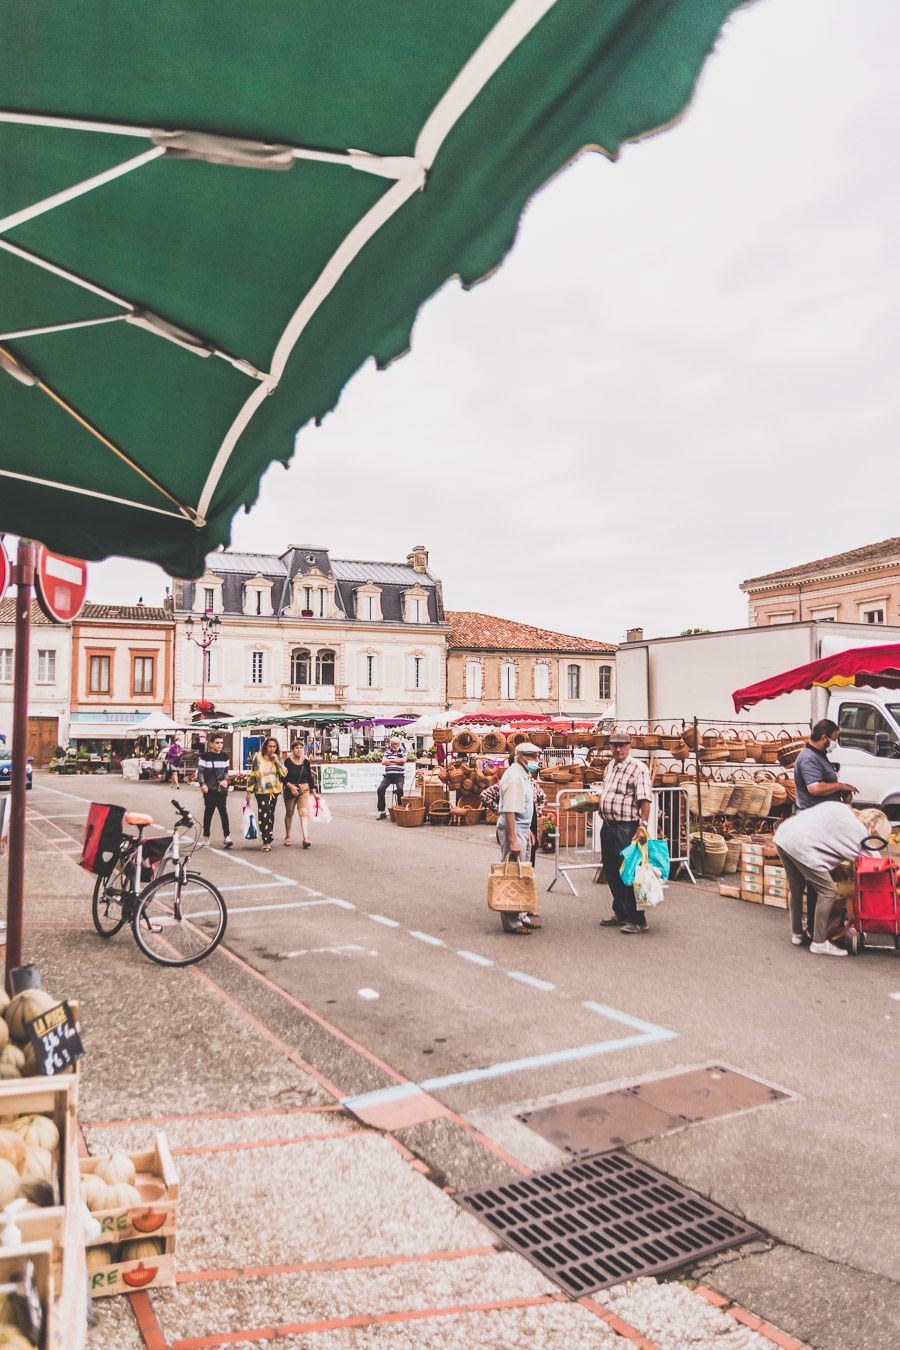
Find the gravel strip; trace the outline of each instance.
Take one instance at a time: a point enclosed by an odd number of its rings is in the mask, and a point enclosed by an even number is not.
[[[718,1350],[771,1350],[771,1342],[748,1329],[720,1310],[715,1308],[685,1286],[676,1282],[658,1282],[652,1278],[642,1278],[602,1292],[594,1297],[664,1350],[682,1350],[686,1347],[714,1347]]]
[[[84,1131],[91,1154],[107,1153],[116,1147],[131,1152],[152,1148],[155,1135],[158,1131],[164,1132],[171,1148],[197,1148],[226,1143],[247,1143],[263,1141],[299,1139],[310,1134],[332,1134],[360,1128],[353,1118],[341,1112],[294,1112],[264,1116],[222,1119],[170,1120],[154,1124],[134,1124],[124,1123],[107,1126],[87,1125]]]
[[[153,1295],[154,1309],[165,1335],[171,1340],[363,1314],[373,1315],[410,1309],[428,1309],[554,1293],[554,1287],[515,1253],[499,1254],[376,1269],[265,1276],[182,1285]]]
[[[629,1344],[616,1335],[595,1316],[577,1304],[548,1304],[524,1308],[499,1310],[343,1331],[333,1331],[283,1339],[272,1343],[280,1350],[380,1350],[387,1346],[392,1350],[593,1350],[597,1347],[626,1350]],[[259,1350],[260,1342],[252,1342],[254,1350]]]
[[[486,1230],[429,1181],[411,1168],[385,1139],[363,1132],[345,1138],[285,1145],[277,1148],[182,1157],[177,1160],[180,1182],[178,1266],[183,1271],[280,1264],[371,1255],[409,1254],[486,1245]]]
[[[93,1309],[97,1319],[97,1325],[88,1329],[86,1345],[88,1350],[144,1350],[144,1345],[129,1300],[122,1295],[93,1300]]]

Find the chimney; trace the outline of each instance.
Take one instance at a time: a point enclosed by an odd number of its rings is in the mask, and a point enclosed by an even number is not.
[[[642,626],[626,629],[626,642],[642,642],[644,635]]]
[[[407,560],[410,566],[417,572],[426,573],[428,569],[428,563],[429,557],[427,549],[421,545],[416,545],[407,556]]]

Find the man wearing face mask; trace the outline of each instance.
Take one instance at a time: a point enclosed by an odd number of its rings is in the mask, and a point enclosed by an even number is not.
[[[612,894],[613,916],[600,921],[601,927],[615,927],[627,935],[645,932],[647,928],[646,915],[638,910],[633,886],[626,885],[620,875],[621,853],[634,840],[645,843],[652,801],[652,781],[646,764],[632,756],[630,737],[626,732],[615,732],[609,737],[612,761],[607,767],[600,788],[599,812],[602,822],[600,841],[604,877]]]
[[[532,824],[534,813],[534,779],[540,767],[540,750],[533,744],[525,742],[515,748],[515,760],[501,777],[498,811],[497,839],[501,847],[503,860],[530,861],[533,841]],[[529,934],[541,925],[529,913],[501,912],[503,931],[519,935]]]
[[[839,727],[830,719],[822,719],[813,726],[808,743],[801,752],[794,766],[794,777],[796,789],[796,803],[798,811],[808,809],[824,801],[846,800],[856,794],[856,788],[839,780],[836,768],[827,757],[827,750],[837,747]]]

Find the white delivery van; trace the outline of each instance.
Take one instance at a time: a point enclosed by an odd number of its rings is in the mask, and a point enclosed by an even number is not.
[[[858,789],[853,805],[879,805],[892,819],[900,819],[900,690],[870,689],[817,689],[789,693],[735,714],[731,692],[806,663],[849,649],[900,642],[900,626],[808,621],[667,638],[642,639],[620,645],[616,655],[616,714],[619,724],[651,723],[666,726],[694,719],[726,726],[767,723],[805,730],[825,716],[840,726],[839,748],[830,753],[842,779]]]

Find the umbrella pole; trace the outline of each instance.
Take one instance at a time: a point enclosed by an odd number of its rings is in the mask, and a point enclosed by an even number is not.
[[[10,816],[5,984],[11,994],[10,972],[22,964],[27,752],[31,605],[36,561],[36,545],[30,541],[19,539],[17,561],[11,576],[16,586],[15,639],[11,779],[11,809]]]
[[[704,831],[701,790],[701,776],[699,756],[699,735],[698,720],[696,715],[693,720],[694,742],[695,777],[697,796],[697,811],[700,828],[700,846],[701,872],[705,874],[706,863],[705,854]]]

